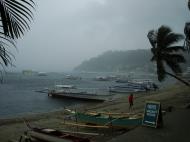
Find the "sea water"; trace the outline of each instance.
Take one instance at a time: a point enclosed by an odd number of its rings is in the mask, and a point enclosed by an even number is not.
[[[91,88],[92,91],[94,88],[98,88],[107,89],[110,84],[111,86],[111,82],[107,83],[94,81],[92,76],[82,74],[80,79],[73,80],[65,79],[66,74],[60,73],[49,73],[45,76],[40,76],[36,74],[30,75],[25,75],[21,73],[8,73],[4,76],[3,77],[4,79],[2,84],[0,84],[0,118],[6,118],[18,116],[28,114],[47,112],[55,110],[60,109],[66,106],[75,105],[86,103],[85,101],[74,100],[66,99],[55,99],[50,97],[45,93],[40,93],[35,91],[37,91],[42,90],[46,88],[51,88],[56,84],[68,84],[83,88]]]
[[[99,73],[48,73],[44,76],[40,76],[37,74],[25,75],[21,73],[8,73],[3,76],[3,82],[0,86],[0,118],[8,118],[18,116],[22,116],[26,114],[32,114],[57,110],[67,106],[84,104],[89,102],[69,99],[59,99],[48,97],[47,93],[40,93],[36,91],[38,91],[53,87],[54,86],[59,84],[66,85],[73,85],[78,88],[82,88],[88,91],[96,93],[97,89],[99,91],[110,93],[108,91],[110,86],[119,85],[114,81],[98,81],[94,79],[98,76],[105,76],[114,75],[111,73],[105,73],[107,74]],[[79,77],[78,79],[66,79],[68,74]],[[144,76],[137,76],[136,74],[136,78],[147,78]],[[146,77],[149,78],[153,78],[150,76]],[[167,85],[162,85],[165,86]]]

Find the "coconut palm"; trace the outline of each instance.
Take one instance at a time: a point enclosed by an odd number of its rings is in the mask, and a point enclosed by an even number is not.
[[[184,29],[185,38],[184,45],[185,48],[188,52],[189,54],[190,50],[190,22],[186,22]],[[187,5],[190,11],[190,0],[188,0],[188,4]]]
[[[184,47],[182,46],[175,45],[175,43],[176,43],[183,39],[183,35],[175,33],[173,33],[171,29],[169,27],[165,26],[161,26],[157,31],[153,30],[149,31],[148,36],[148,38],[152,46],[151,50],[153,54],[151,61],[156,62],[157,68],[158,81],[162,81],[165,79],[166,75],[169,75],[177,79],[187,85],[189,85],[189,83],[177,76],[177,74],[182,73],[181,66],[180,68],[180,63],[185,63],[185,59],[181,52],[178,51],[185,51]],[[166,71],[165,66],[166,65],[172,70],[174,74],[170,73],[171,72]]]
[[[0,63],[3,67],[4,64],[6,66],[12,63],[12,59],[14,56],[9,52],[8,48],[12,46],[16,47],[15,44],[15,39],[17,39],[23,36],[25,31],[29,30],[30,28],[30,26],[29,25],[33,18],[33,15],[31,9],[34,9],[35,4],[34,4],[33,0],[0,0],[0,60],[1,58]]]
[[[9,50],[9,49],[11,46],[16,47],[15,42],[11,39],[5,36],[4,38],[4,36],[0,34],[0,60],[1,58],[0,64],[2,67],[10,65],[12,65],[12,58],[14,58],[14,56]]]
[[[186,22],[184,29],[185,39],[184,43],[184,47],[188,52],[189,54],[190,50],[190,23],[188,22]]]

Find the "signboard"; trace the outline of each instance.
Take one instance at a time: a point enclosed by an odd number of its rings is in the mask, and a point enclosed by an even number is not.
[[[158,123],[161,122],[162,122],[162,120],[161,107],[160,102],[146,102],[144,113],[144,117],[142,123],[142,124],[147,126],[154,127],[156,128]]]

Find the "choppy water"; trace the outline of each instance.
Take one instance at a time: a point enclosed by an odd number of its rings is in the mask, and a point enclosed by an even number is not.
[[[71,100],[67,99],[68,100],[62,99],[54,99],[50,97],[46,96],[48,95],[36,92],[36,90],[41,90],[45,88],[50,88],[56,84],[69,84],[77,86],[79,88],[84,88],[93,89],[104,90],[108,89],[109,86],[114,85],[115,85],[115,81],[94,81],[95,76],[103,75],[105,75],[101,73],[97,74],[98,73],[83,73],[73,74],[74,76],[78,76],[82,78],[81,80],[71,80],[65,79],[66,74],[62,73],[48,73],[47,76],[29,75],[24,75],[21,73],[8,73],[4,78],[4,83],[0,85],[0,118],[4,118],[13,117],[26,114],[45,112],[51,111],[62,108],[65,106],[75,105],[85,103],[84,101]]]
[[[83,101],[58,99],[53,99],[45,94],[39,93],[35,91],[37,90],[41,90],[45,88],[49,88],[55,85],[56,84],[70,84],[78,86],[76,87],[87,88],[102,88],[104,89],[108,87],[112,82],[106,82],[108,83],[94,81],[92,76],[81,74],[82,78],[81,80],[71,80],[65,79],[65,74],[51,73],[50,72],[47,76],[29,75],[24,75],[20,73],[8,73],[4,78],[4,83],[0,85],[0,118],[14,117],[15,116],[26,114],[51,111],[57,109],[63,108],[64,106],[75,105],[79,104],[84,103]]]

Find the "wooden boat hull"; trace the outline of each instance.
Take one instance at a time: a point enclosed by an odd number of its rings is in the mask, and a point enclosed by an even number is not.
[[[118,89],[110,89],[110,92],[113,93],[132,93],[141,92],[145,92],[145,90],[138,90],[132,89],[134,90],[126,89],[125,90],[123,89],[124,90]]]
[[[38,141],[42,142],[40,141],[47,142],[90,142],[90,140],[86,138],[79,137],[72,135],[71,134],[56,130],[52,129],[45,129],[33,128],[33,130],[29,131],[27,131],[27,137],[31,138],[29,139],[34,139],[38,142]]]
[[[136,117],[138,118],[132,117],[111,117],[108,115],[91,115],[83,113],[76,113],[77,122],[78,121],[84,123],[91,124],[107,126],[114,127],[126,128],[132,126],[137,126],[142,124],[142,117]]]
[[[141,84],[131,84],[127,83],[127,84],[120,86],[113,86],[109,88],[109,91],[115,93],[126,93],[141,92],[145,92],[146,91],[145,87]]]
[[[92,94],[86,94],[74,93],[62,92],[58,93],[54,92],[50,92],[49,91],[48,96],[60,98],[67,98],[81,100],[85,100],[94,101],[101,102],[106,101],[106,100],[105,96],[103,96],[99,95],[99,96]]]

